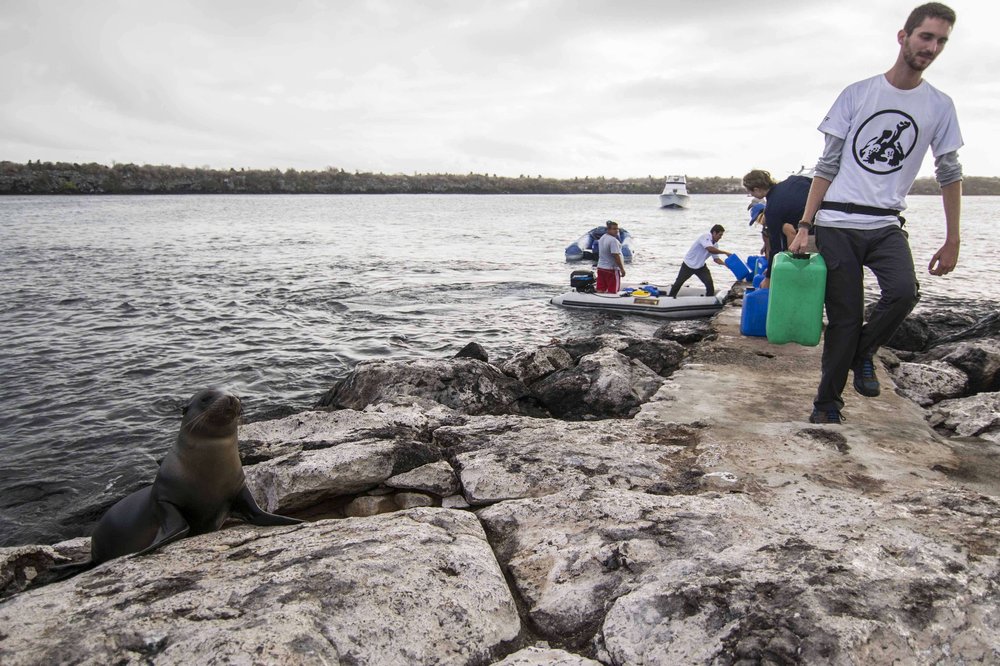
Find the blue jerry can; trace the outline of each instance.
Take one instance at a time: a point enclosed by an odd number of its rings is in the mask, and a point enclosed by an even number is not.
[[[740,329],[742,336],[766,337],[766,321],[769,296],[769,289],[755,289],[745,293],[743,300]]]

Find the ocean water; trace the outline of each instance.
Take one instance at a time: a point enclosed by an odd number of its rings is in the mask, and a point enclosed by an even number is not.
[[[760,233],[748,225],[747,198],[733,195],[695,195],[689,210],[659,209],[656,195],[492,196],[430,195],[296,196],[0,197],[0,479],[0,545],[50,542],[87,533],[106,505],[154,477],[157,463],[177,435],[181,405],[196,391],[208,385],[225,386],[242,397],[249,420],[311,407],[333,382],[362,359],[448,357],[475,340],[495,359],[558,338],[609,332],[648,335],[662,322],[641,317],[569,311],[548,304],[548,298],[567,289],[570,271],[584,266],[564,263],[563,248],[591,228],[613,218],[634,235],[635,260],[626,279],[669,285],[693,239],[718,222],[728,230],[719,246],[745,257],[760,253]],[[964,200],[963,259],[952,276],[923,278],[924,304],[959,307],[972,302],[1000,304],[996,258],[1000,244],[993,225],[1000,199],[985,197]],[[910,197],[908,229],[920,273],[944,238],[940,197]],[[732,284],[729,269],[712,265],[717,288]]]

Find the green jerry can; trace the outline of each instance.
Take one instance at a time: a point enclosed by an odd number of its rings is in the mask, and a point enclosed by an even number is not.
[[[767,340],[775,345],[793,342],[807,346],[816,346],[821,339],[827,268],[823,257],[819,254],[794,254],[785,250],[775,256],[771,274],[770,291],[765,327]]]

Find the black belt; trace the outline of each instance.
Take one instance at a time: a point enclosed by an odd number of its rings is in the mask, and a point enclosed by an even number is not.
[[[891,209],[879,208],[851,203],[847,203],[828,201],[822,201],[820,207],[822,209],[834,210],[851,214],[861,214],[877,216],[893,216],[900,217],[901,211]]]

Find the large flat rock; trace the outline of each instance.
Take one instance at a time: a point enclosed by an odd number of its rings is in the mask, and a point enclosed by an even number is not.
[[[641,490],[658,485],[673,485],[689,470],[692,447],[698,440],[697,428],[667,424],[640,428],[630,421],[610,420],[586,423],[508,416],[470,418],[465,425],[441,427],[435,434],[435,441],[447,451],[450,445],[466,499],[475,507],[507,500],[540,496],[579,486],[620,488]]]
[[[0,664],[112,663],[427,664],[488,663],[522,631],[515,603],[477,519],[467,512],[442,509],[415,509],[372,518],[326,521],[286,528],[255,528],[242,526],[179,542],[146,556],[119,558],[73,579],[22,593],[0,605]]]

